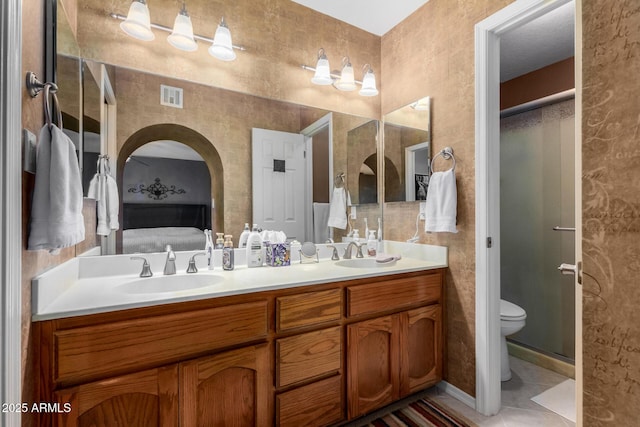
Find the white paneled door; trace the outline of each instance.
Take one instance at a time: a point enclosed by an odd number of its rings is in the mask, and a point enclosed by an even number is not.
[[[305,235],[305,205],[306,171],[305,144],[304,135],[256,128],[252,129],[252,177],[253,199],[253,223],[258,224],[261,228],[269,230],[284,231],[289,239],[295,239],[302,242],[308,240]]]

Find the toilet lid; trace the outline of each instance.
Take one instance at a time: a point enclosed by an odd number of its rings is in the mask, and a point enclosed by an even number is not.
[[[500,299],[500,317],[504,319],[509,319],[514,320],[518,319],[526,318],[526,314],[525,310],[517,305],[507,301]]]

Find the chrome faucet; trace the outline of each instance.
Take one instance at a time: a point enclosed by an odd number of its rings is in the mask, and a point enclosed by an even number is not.
[[[176,269],[175,264],[176,256],[171,247],[171,245],[166,245],[167,256],[166,261],[164,268],[164,275],[172,275],[176,273]]]
[[[328,245],[325,247],[332,249],[332,255],[331,260],[339,260],[338,250],[337,250],[336,246],[332,245]]]
[[[353,241],[348,244],[348,245],[345,250],[343,257],[343,259],[351,259],[352,257],[352,249],[354,245],[357,249],[356,258],[363,258],[362,247],[363,245],[358,243],[354,241]]]
[[[143,262],[142,270],[138,277],[147,278],[145,277],[150,277],[154,276],[150,268],[150,264],[148,262],[146,258],[138,256],[133,256],[129,258],[132,260],[139,260],[143,261]]]

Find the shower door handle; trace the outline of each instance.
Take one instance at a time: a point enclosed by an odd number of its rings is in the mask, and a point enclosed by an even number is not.
[[[573,227],[566,227],[554,226],[553,229],[555,231],[568,231],[575,232],[575,228]]]
[[[564,275],[577,275],[578,277],[578,283],[582,285],[581,263],[580,261],[577,265],[562,263],[558,268],[559,271]]]

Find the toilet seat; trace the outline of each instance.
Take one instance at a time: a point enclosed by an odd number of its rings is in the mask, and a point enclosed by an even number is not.
[[[513,303],[500,299],[500,316],[501,320],[511,321],[515,321],[522,320],[526,319],[526,314],[525,310]]]

